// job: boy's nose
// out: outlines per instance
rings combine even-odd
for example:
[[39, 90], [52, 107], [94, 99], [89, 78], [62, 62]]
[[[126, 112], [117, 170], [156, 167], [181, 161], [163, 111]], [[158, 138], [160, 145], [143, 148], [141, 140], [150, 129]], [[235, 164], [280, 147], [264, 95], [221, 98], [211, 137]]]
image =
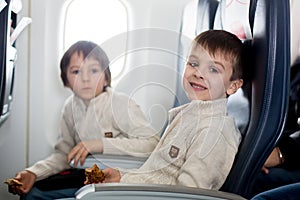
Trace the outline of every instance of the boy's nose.
[[88, 71], [84, 70], [83, 70], [81, 74], [81, 77], [82, 81], [88, 81], [90, 78]]
[[203, 79], [204, 78], [203, 73], [199, 70], [201, 69], [195, 68], [194, 75], [197, 79], [198, 78]]

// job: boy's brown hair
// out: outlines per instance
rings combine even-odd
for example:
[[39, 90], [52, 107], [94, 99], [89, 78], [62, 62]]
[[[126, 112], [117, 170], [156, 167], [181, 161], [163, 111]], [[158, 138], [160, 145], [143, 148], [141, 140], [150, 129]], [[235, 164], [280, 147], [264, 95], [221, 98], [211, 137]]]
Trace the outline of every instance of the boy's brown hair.
[[194, 40], [197, 44], [201, 45], [204, 49], [206, 49], [211, 56], [215, 56], [217, 54], [223, 55], [224, 59], [231, 62], [233, 66], [233, 71], [230, 80], [231, 81], [239, 79], [243, 79], [243, 62], [242, 60], [244, 52], [243, 44], [239, 38], [233, 34], [223, 30], [209, 30], [204, 32], [203, 32], [197, 36]]
[[69, 65], [71, 56], [75, 53], [79, 53], [78, 54], [82, 53], [84, 59], [88, 57], [89, 58], [93, 58], [99, 62], [101, 67], [104, 71], [105, 77], [106, 82], [107, 80], [107, 85], [105, 86], [110, 86], [111, 82], [111, 73], [109, 67], [109, 61], [108, 57], [101, 47], [98, 45], [90, 41], [78, 41], [69, 48], [64, 54], [61, 60], [60, 64], [61, 76], [64, 86], [68, 87], [67, 73], [67, 69]]

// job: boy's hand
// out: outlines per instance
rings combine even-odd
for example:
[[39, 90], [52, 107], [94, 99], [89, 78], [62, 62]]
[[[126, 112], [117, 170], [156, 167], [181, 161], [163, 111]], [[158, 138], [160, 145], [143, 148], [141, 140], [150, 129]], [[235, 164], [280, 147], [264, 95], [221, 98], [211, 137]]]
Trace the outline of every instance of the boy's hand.
[[23, 185], [16, 186], [16, 185], [9, 186], [9, 192], [10, 190], [13, 194], [17, 194], [20, 195], [28, 193], [31, 189], [33, 185], [34, 184], [36, 179], [36, 175], [31, 172], [27, 171], [21, 171], [13, 178], [18, 181]]
[[80, 159], [80, 164], [83, 165], [86, 158], [89, 153], [102, 153], [103, 151], [103, 145], [102, 140], [92, 140], [90, 141], [83, 141], [77, 144], [70, 152], [67, 159], [68, 163], [74, 158], [74, 166], [76, 167]]
[[270, 173], [269, 172], [268, 168], [270, 167], [274, 167], [278, 165], [282, 164], [278, 153], [278, 147], [275, 147], [264, 164], [263, 168], [262, 166], [262, 171], [266, 174]]
[[107, 168], [101, 171], [104, 173], [105, 177], [104, 181], [102, 182], [105, 183], [120, 182], [121, 176], [119, 170], [118, 170], [111, 168]]

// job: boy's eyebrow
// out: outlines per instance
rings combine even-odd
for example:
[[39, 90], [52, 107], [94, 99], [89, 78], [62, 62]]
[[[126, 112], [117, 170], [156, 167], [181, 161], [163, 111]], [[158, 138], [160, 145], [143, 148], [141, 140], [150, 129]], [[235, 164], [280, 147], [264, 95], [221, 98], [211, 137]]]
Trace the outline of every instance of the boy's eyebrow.
[[[213, 64], [217, 64], [220, 65], [225, 71], [225, 67], [222, 62], [215, 60], [211, 59]], [[192, 58], [197, 59], [199, 58], [195, 55], [191, 54], [188, 58], [188, 59]]]
[[71, 69], [72, 68], [80, 68], [80, 66], [76, 65], [70, 65], [72, 66], [67, 67]]
[[225, 66], [221, 63], [223, 62], [216, 61], [213, 61], [213, 63], [220, 65], [225, 71]]
[[101, 67], [100, 63], [98, 62], [93, 62], [89, 64], [88, 67], [97, 65]]
[[93, 69], [98, 68], [100, 68], [98, 69], [103, 70], [100, 64], [99, 63], [95, 64], [97, 63], [93, 63], [89, 65], [86, 67], [89, 69], [95, 68]]
[[199, 58], [195, 55], [190, 55], [188, 58], [188, 59], [193, 58], [197, 59]]

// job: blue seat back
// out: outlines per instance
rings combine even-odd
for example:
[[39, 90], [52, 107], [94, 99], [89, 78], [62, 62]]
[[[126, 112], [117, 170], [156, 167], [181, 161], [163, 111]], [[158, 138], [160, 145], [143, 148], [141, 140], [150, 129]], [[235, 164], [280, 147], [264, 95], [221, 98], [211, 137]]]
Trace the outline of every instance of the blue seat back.
[[250, 4], [249, 17], [249, 22], [251, 27], [253, 38], [249, 43], [251, 51], [252, 66], [253, 76], [251, 77], [249, 91], [250, 113], [250, 121], [241, 144], [232, 169], [228, 177], [221, 190], [238, 194], [248, 198], [250, 194], [255, 178], [270, 153], [273, 149], [282, 132], [287, 112], [289, 91], [290, 57], [290, 29], [289, 20], [290, 16], [289, 9], [289, 1], [267, 0], [252, 0]]

